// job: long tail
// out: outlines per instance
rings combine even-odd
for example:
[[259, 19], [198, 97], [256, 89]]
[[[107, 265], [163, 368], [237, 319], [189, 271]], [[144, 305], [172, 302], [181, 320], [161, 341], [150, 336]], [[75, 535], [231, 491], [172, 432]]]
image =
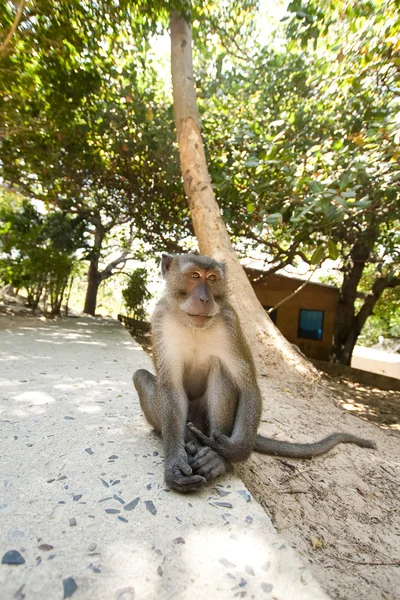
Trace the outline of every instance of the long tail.
[[340, 443], [353, 443], [361, 447], [376, 449], [377, 447], [374, 441], [357, 437], [353, 435], [344, 433], [334, 433], [317, 442], [311, 443], [294, 443], [277, 440], [259, 435], [256, 438], [253, 450], [264, 454], [292, 458], [311, 458], [326, 453]]

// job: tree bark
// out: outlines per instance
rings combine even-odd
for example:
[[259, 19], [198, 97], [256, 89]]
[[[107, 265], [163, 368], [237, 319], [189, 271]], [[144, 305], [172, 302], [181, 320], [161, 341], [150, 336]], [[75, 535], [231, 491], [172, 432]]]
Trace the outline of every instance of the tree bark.
[[101, 275], [98, 269], [98, 258], [95, 258], [90, 261], [90, 264], [88, 274], [88, 282], [85, 300], [84, 308], [83, 312], [92, 316], [95, 316], [97, 301], [98, 288], [102, 280]]
[[[352, 353], [357, 339], [359, 335], [367, 317], [361, 322], [355, 312], [355, 302], [358, 296], [358, 287], [362, 277], [364, 269], [370, 257], [371, 248], [375, 239], [375, 232], [369, 232], [365, 236], [360, 238], [354, 245], [350, 254], [350, 264], [345, 273], [343, 283], [340, 292], [336, 312], [334, 335], [334, 342], [332, 354], [332, 361], [346, 365], [350, 365]], [[372, 313], [373, 307], [367, 316]]]
[[336, 361], [350, 366], [352, 354], [358, 338], [367, 320], [372, 314], [375, 306], [385, 289], [395, 287], [400, 285], [400, 279], [396, 278], [389, 279], [385, 277], [379, 277], [374, 282], [370, 293], [366, 297], [360, 310], [353, 318], [347, 336]]
[[94, 243], [90, 258], [90, 263], [88, 273], [88, 283], [83, 312], [92, 316], [95, 316], [97, 301], [98, 288], [102, 280], [101, 275], [98, 269], [102, 245], [106, 235], [106, 231], [101, 222], [101, 219], [99, 215], [92, 215], [92, 222], [95, 228], [94, 231]]
[[182, 15], [172, 12], [170, 20], [171, 46], [171, 64], [175, 122], [185, 189], [191, 213], [195, 233], [201, 252], [227, 264], [232, 303], [237, 311], [245, 334], [252, 349], [259, 373], [266, 374], [287, 384], [294, 383], [298, 375], [300, 379], [316, 379], [315, 371], [308, 361], [304, 359], [282, 335], [266, 314], [258, 300], [233, 248], [214, 195], [207, 167], [203, 143], [200, 130], [200, 121], [197, 107], [192, 62], [192, 44], [191, 27]]

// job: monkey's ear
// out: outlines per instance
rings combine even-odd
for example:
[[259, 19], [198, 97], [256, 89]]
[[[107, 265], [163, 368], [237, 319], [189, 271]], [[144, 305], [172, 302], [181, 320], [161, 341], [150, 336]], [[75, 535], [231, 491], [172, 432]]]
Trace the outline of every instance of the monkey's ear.
[[163, 253], [162, 255], [161, 268], [162, 275], [165, 279], [166, 277], [169, 269], [171, 265], [173, 260], [173, 256], [168, 254]]

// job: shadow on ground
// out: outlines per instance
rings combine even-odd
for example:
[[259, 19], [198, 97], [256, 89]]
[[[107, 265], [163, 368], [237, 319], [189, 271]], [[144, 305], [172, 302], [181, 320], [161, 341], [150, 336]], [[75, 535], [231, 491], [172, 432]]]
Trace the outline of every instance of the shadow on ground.
[[400, 392], [393, 390], [383, 390], [362, 384], [346, 378], [341, 378], [335, 379], [324, 375], [323, 380], [325, 385], [333, 394], [335, 402], [342, 408], [353, 413], [361, 418], [375, 423], [382, 428], [400, 432]]

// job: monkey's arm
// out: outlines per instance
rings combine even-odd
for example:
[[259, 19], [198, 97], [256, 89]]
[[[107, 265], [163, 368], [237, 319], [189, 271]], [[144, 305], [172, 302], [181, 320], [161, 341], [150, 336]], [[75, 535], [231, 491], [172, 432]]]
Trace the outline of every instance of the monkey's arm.
[[208, 437], [195, 427], [192, 423], [187, 423], [190, 430], [203, 445], [208, 446], [214, 450], [221, 456], [229, 461], [234, 462], [246, 460], [253, 450], [260, 418], [261, 406], [261, 400], [258, 388], [250, 386], [239, 391], [239, 398], [232, 432], [230, 436], [224, 434], [217, 430], [212, 430], [210, 436]]

